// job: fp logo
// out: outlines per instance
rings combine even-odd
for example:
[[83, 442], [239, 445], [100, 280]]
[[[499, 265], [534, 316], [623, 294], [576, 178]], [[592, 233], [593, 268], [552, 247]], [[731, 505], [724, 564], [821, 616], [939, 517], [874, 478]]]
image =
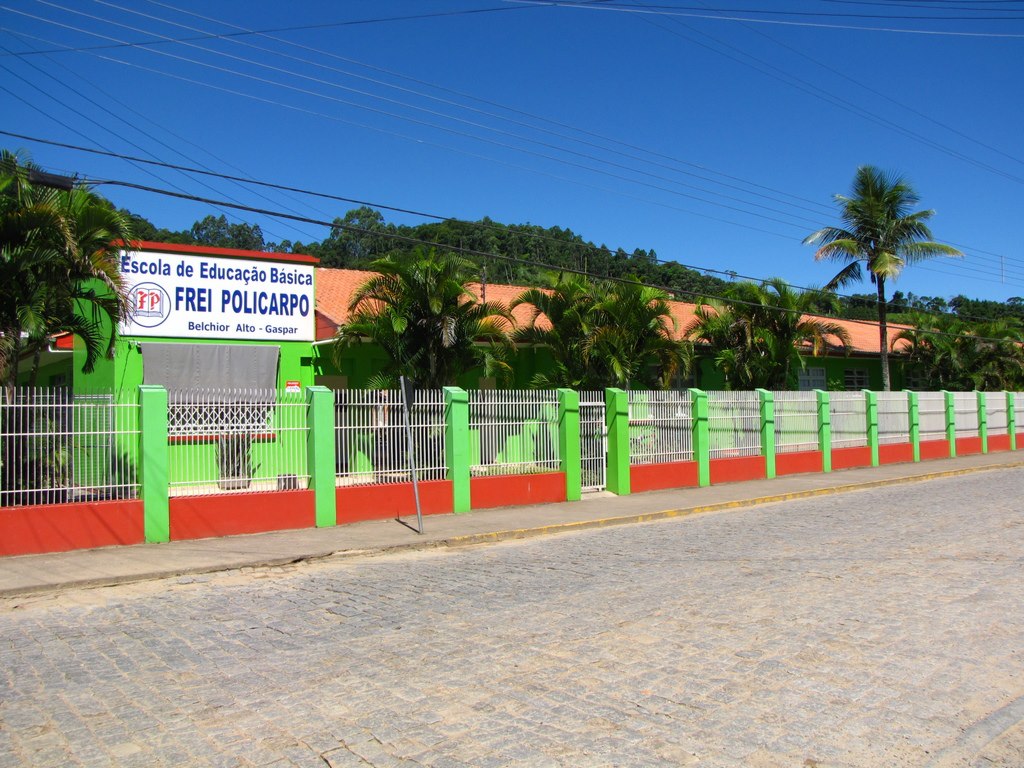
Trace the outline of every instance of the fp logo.
[[169, 295], [163, 287], [154, 283], [141, 283], [134, 286], [129, 294], [133, 309], [132, 319], [135, 324], [145, 327], [156, 327], [163, 323], [170, 314], [171, 304]]

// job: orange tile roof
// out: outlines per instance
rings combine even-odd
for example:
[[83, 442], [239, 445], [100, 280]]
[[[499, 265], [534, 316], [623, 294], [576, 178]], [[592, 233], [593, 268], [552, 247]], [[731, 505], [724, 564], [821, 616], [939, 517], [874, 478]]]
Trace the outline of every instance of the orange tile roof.
[[[346, 269], [316, 268], [316, 311], [317, 325], [316, 338], [320, 340], [332, 338], [337, 327], [348, 319], [350, 301], [356, 290], [372, 273], [366, 271]], [[855, 321], [832, 318], [825, 318], [847, 329], [851, 339], [851, 353], [879, 355], [880, 346], [877, 323], [870, 321]], [[487, 283], [486, 300], [507, 306], [527, 288], [523, 286]], [[682, 336], [694, 317], [697, 304], [675, 301], [670, 301], [671, 314], [676, 323], [675, 334], [677, 338]], [[528, 325], [532, 314], [531, 309], [525, 305], [514, 309], [513, 316], [516, 328]], [[911, 326], [889, 323], [889, 341], [901, 330]], [[467, 286], [477, 297], [481, 297], [481, 287], [478, 282]], [[896, 353], [906, 349], [907, 343], [901, 341], [895, 348]], [[540, 327], [548, 326], [546, 318], [542, 317], [537, 321]], [[837, 343], [831, 350], [837, 352], [841, 349]]]

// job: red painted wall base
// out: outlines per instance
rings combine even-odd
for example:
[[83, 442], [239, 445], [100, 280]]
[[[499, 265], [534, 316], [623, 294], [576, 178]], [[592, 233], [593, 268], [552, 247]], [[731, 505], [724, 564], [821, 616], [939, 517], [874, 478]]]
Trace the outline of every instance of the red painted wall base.
[[471, 478], [470, 485], [471, 508], [477, 509], [559, 502], [566, 500], [566, 475], [562, 472]]
[[871, 466], [871, 449], [868, 447], [846, 447], [832, 450], [832, 464], [833, 470], [838, 470], [857, 467]]
[[982, 450], [980, 437], [958, 437], [956, 440], [957, 456], [965, 455], [980, 454]]
[[994, 435], [990, 434], [988, 438], [988, 448], [989, 452], [1000, 451], [1010, 451], [1010, 436], [1007, 434], [1000, 434]]
[[0, 556], [47, 553], [117, 545], [142, 543], [144, 539], [143, 510], [141, 500], [88, 502], [4, 508], [0, 510]]
[[315, 492], [308, 490], [259, 493], [224, 494], [207, 496], [175, 497], [170, 499], [170, 538], [174, 540], [195, 539], [315, 527]]
[[697, 486], [699, 482], [698, 473], [698, 466], [696, 462], [672, 462], [668, 463], [635, 465], [630, 467], [630, 487], [632, 492], [641, 492], [664, 489]]
[[920, 444], [920, 454], [922, 460], [949, 458], [950, 457], [948, 440], [943, 439], [923, 441]]
[[896, 444], [883, 444], [879, 446], [879, 464], [900, 463], [913, 462], [913, 445], [909, 443], [898, 443]]
[[[393, 519], [399, 516], [414, 516], [416, 511], [413, 487], [410, 483], [341, 487], [336, 489], [337, 509], [337, 520], [338, 524], [379, 519]], [[418, 483], [422, 513], [426, 515], [451, 513], [453, 509], [453, 488], [451, 480], [432, 480]]]
[[782, 476], [792, 474], [821, 472], [823, 468], [822, 452], [818, 451], [804, 451], [791, 453], [780, 453], [775, 456], [776, 468], [776, 476]]
[[762, 479], [766, 478], [766, 466], [764, 456], [749, 456], [743, 457], [710, 459], [710, 480], [712, 484], [743, 481], [747, 480]]

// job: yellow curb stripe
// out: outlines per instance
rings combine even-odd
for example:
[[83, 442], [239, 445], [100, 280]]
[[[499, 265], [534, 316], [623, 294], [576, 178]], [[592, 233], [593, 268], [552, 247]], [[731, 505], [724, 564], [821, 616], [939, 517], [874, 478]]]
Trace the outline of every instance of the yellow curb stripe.
[[852, 484], [784, 493], [697, 506], [615, 517], [551, 524], [535, 527], [471, 534], [428, 542], [404, 544], [379, 550], [385, 552], [414, 548], [459, 547], [583, 530], [620, 525], [650, 522], [782, 502], [837, 494], [880, 487], [945, 478], [985, 471], [1024, 467], [1024, 460], [1001, 464], [946, 470], [919, 475], [911, 475]]

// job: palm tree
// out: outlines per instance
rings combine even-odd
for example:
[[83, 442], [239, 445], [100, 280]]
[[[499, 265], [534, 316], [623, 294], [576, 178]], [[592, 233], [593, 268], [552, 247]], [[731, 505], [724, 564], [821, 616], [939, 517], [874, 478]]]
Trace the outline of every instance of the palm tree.
[[0, 334], [0, 367], [10, 388], [16, 382], [20, 358], [27, 352], [35, 354], [29, 384], [35, 385], [41, 351], [55, 333], [72, 332], [83, 341], [86, 355], [82, 370], [90, 372], [101, 355], [112, 351], [120, 323], [129, 316], [130, 307], [118, 266], [121, 248], [130, 247], [132, 232], [127, 218], [87, 189], [58, 190], [29, 183], [29, 172], [36, 168], [19, 155], [0, 151]]
[[669, 305], [670, 295], [664, 290], [642, 284], [635, 278], [600, 286], [596, 292], [596, 301], [592, 309], [591, 331], [585, 349], [587, 363], [597, 370], [605, 385], [629, 389], [633, 386], [668, 388], [679, 372], [688, 371], [692, 357], [690, 345], [686, 341], [675, 338], [676, 324]]
[[885, 285], [886, 279], [896, 279], [905, 266], [938, 256], [963, 256], [961, 252], [950, 246], [932, 241], [932, 235], [926, 223], [934, 214], [933, 210], [911, 211], [919, 201], [918, 195], [904, 178], [887, 174], [872, 166], [862, 166], [856, 171], [851, 196], [835, 195], [844, 227], [826, 227], [811, 234], [804, 240], [804, 244], [820, 244], [814, 259], [848, 262], [825, 287], [830, 290], [862, 279], [864, 266], [877, 290], [877, 298], [883, 390], [890, 391]]
[[1024, 387], [1024, 353], [1019, 342], [1023, 329], [1019, 321], [1007, 319], [971, 324], [951, 315], [941, 316], [919, 315], [913, 318], [913, 328], [901, 330], [894, 338], [894, 344], [898, 341], [906, 341], [907, 364], [921, 379], [928, 388], [956, 391], [985, 390], [991, 391], [1006, 390], [1016, 391]]
[[511, 348], [506, 329], [512, 317], [505, 307], [492, 302], [481, 302], [465, 285], [473, 279], [475, 267], [472, 262], [453, 254], [418, 249], [410, 257], [399, 259], [388, 257], [374, 261], [369, 266], [376, 272], [355, 292], [349, 307], [351, 319], [338, 328], [334, 348], [335, 360], [340, 363], [340, 353], [351, 345], [367, 339], [378, 343], [389, 356], [389, 365], [372, 378], [371, 387], [393, 386], [400, 375], [412, 378], [422, 387], [435, 388], [455, 384], [457, 377], [476, 366], [483, 365], [485, 375], [505, 379], [511, 370], [505, 359]]
[[684, 332], [687, 337], [710, 346], [716, 354], [715, 359], [733, 389], [752, 389], [760, 387], [771, 389], [796, 388], [796, 370], [805, 364], [799, 351], [809, 345], [812, 355], [818, 356], [834, 344], [848, 351], [851, 342], [848, 331], [838, 323], [809, 314], [834, 308], [838, 303], [834, 295], [815, 290], [796, 291], [780, 278], [772, 278], [761, 283], [742, 281], [729, 286], [721, 299], [702, 300], [695, 313], [695, 318]]
[[[554, 280], [550, 289], [534, 288], [527, 289], [510, 304], [511, 311], [524, 304], [533, 307], [529, 324], [516, 329], [512, 337], [514, 342], [545, 347], [553, 357], [553, 368], [548, 372], [536, 373], [531, 383], [535, 388], [544, 389], [568, 388], [585, 389], [598, 386], [593, 380], [593, 372], [587, 363], [585, 355], [590, 324], [590, 314], [595, 302], [592, 283], [582, 276], [562, 273]], [[539, 325], [542, 319], [547, 323]]]

